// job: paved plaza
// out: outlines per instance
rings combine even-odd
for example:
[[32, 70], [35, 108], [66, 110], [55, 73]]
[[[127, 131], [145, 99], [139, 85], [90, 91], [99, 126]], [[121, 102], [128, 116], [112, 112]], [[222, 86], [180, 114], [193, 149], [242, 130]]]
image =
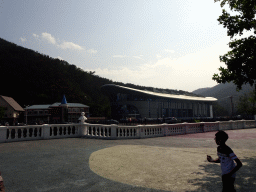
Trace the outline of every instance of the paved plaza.
[[[217, 157], [214, 136], [215, 132], [203, 133], [142, 139], [120, 140], [102, 140], [98, 139], [76, 138], [32, 141], [5, 143], [0, 144], [0, 168], [4, 181], [6, 191], [11, 192], [32, 191], [30, 192], [42, 191], [40, 192], [48, 191], [59, 192], [72, 191], [133, 191], [137, 192], [142, 191], [152, 192], [167, 191], [222, 191], [220, 172], [220, 165], [207, 162], [206, 157], [207, 154], [215, 158]], [[227, 143], [234, 151], [244, 165], [237, 174], [236, 185], [237, 192], [255, 191], [256, 187], [256, 128], [253, 129], [231, 130], [226, 131], [229, 135], [229, 139]]]

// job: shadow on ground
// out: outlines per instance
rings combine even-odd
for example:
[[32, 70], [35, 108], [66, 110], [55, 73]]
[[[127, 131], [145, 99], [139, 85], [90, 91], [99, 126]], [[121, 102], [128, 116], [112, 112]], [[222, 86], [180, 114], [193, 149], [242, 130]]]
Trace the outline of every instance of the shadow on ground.
[[[84, 144], [80, 146], [74, 146], [76, 139], [70, 139], [63, 141], [64, 140], [46, 141], [40, 141], [40, 145], [36, 146], [37, 142], [31, 142], [15, 143], [21, 146], [17, 150], [13, 151], [8, 147], [5, 152], [1, 151], [0, 160], [1, 164], [0, 167], [4, 180], [6, 191], [15, 192], [25, 191], [30, 192], [57, 192], [61, 191], [64, 192], [69, 191], [82, 192], [86, 191], [87, 192], [115, 191], [120, 192], [124, 191], [133, 192], [158, 192], [162, 190], [151, 189], [132, 185], [125, 184], [107, 179], [100, 176], [91, 171], [89, 167], [89, 156], [94, 152], [109, 146], [107, 145], [90, 145]], [[51, 144], [46, 145], [47, 141]], [[54, 143], [56, 145], [50, 145]]]
[[[237, 192], [241, 191], [242, 192], [255, 192], [256, 186], [256, 157], [246, 157], [242, 159], [240, 159], [243, 164], [243, 166], [237, 173], [236, 178], [235, 185]], [[222, 189], [221, 173], [221, 169], [219, 165], [210, 163], [208, 164], [202, 165], [201, 164], [200, 169], [208, 173], [208, 176], [204, 177], [201, 179], [195, 179], [188, 181], [199, 187], [197, 191], [207, 191], [212, 192], [221, 191]]]

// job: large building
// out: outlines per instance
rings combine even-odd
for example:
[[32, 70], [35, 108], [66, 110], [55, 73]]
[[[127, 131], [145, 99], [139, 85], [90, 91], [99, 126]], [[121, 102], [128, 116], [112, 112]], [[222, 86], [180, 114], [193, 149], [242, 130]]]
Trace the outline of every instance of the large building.
[[101, 90], [110, 98], [111, 104], [112, 116], [117, 119], [128, 118], [126, 117], [143, 118], [160, 118], [173, 117], [185, 119], [202, 117], [205, 118], [213, 118], [212, 103], [218, 99], [210, 97], [201, 97], [194, 95], [185, 95], [162, 93], [144, 90], [135, 89], [127, 87], [112, 84], [108, 84], [101, 87]]

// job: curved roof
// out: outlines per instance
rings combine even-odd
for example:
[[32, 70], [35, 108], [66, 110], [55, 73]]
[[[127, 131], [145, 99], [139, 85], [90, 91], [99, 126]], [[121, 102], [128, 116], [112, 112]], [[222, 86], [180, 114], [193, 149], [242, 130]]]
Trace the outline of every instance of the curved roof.
[[174, 99], [188, 100], [201, 101], [217, 101], [217, 99], [212, 97], [200, 97], [183, 95], [179, 95], [163, 93], [158, 93], [150, 91], [145, 90], [141, 90], [127, 87], [122, 86], [113, 84], [106, 84], [101, 87], [102, 90], [107, 93], [121, 93], [128, 94], [132, 92], [136, 92], [138, 95], [138, 93], [148, 95], [165, 98]]

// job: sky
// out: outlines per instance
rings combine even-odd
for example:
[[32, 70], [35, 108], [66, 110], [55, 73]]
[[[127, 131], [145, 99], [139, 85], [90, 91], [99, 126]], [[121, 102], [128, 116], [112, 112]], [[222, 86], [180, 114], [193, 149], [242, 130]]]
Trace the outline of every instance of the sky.
[[191, 92], [199, 88], [212, 87], [218, 84], [212, 78], [213, 74], [218, 72], [218, 68], [226, 65], [220, 62], [219, 57], [229, 51], [228, 43], [230, 39], [227, 35], [227, 30], [216, 21], [223, 11], [219, 3], [214, 3], [214, 0], [0, 0], [0, 37], [6, 40], [54, 58], [58, 58], [76, 66], [86, 71], [95, 71], [96, 75], [115, 81], [144, 86], [182, 90]]

